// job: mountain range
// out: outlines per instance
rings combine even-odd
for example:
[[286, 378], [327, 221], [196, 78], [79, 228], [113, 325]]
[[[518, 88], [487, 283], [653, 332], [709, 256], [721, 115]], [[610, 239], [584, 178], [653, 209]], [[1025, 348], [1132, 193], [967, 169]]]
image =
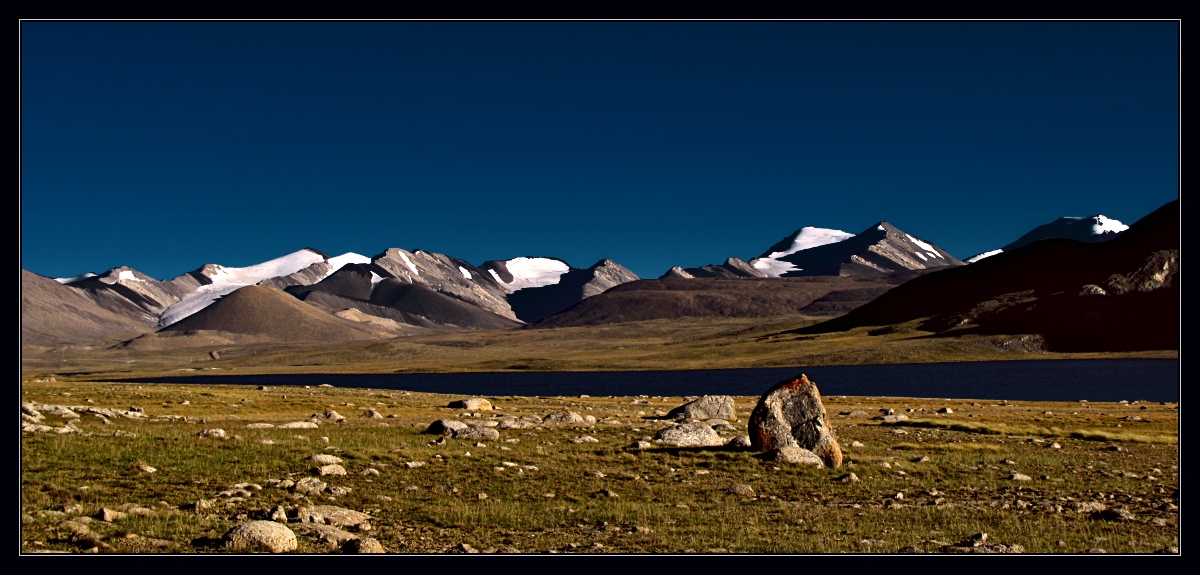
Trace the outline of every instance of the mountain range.
[[[916, 304], [893, 293], [939, 305], [998, 296], [1012, 279], [968, 270], [1003, 269], [1005, 274], [1038, 278], [1081, 267], [1096, 271], [1117, 265], [1133, 284], [1144, 286], [1134, 270], [1127, 270], [1130, 256], [1055, 261], [1060, 257], [1075, 258], [1075, 252], [1051, 245], [1133, 245], [1135, 240], [1115, 242], [1130, 234], [1131, 227], [1103, 216], [1061, 218], [1031, 231], [1004, 247], [961, 261], [929, 242], [880, 221], [857, 234], [817, 227], [802, 227], [751, 259], [728, 258], [723, 264], [692, 268], [673, 267], [656, 280], [644, 280], [609, 258], [582, 269], [554, 257], [523, 257], [473, 264], [443, 254], [390, 248], [371, 258], [353, 253], [331, 256], [309, 247], [260, 264], [237, 269], [212, 263], [169, 280], [157, 280], [126, 266], [55, 280], [22, 269], [22, 344], [40, 346], [117, 344], [139, 348], [260, 342], [330, 342], [394, 337], [436, 330], [545, 328], [681, 317], [764, 317], [793, 314], [833, 318], [812, 329], [839, 329], [871, 322], [902, 323], [897, 310], [928, 314], [930, 327], [953, 313]], [[1103, 278], [1091, 282], [1107, 293], [1121, 290]], [[1037, 259], [1027, 254], [1064, 251]], [[1178, 269], [1177, 221], [1174, 265]], [[914, 292], [910, 285], [937, 286]], [[986, 283], [1002, 291], [982, 289], [977, 283]]]

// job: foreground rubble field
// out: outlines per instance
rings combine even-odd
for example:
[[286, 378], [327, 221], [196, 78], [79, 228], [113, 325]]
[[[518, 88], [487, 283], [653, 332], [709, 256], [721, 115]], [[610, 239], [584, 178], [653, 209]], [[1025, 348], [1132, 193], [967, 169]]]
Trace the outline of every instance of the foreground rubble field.
[[[747, 424], [759, 397], [732, 397], [731, 415], [688, 419], [676, 413], [697, 397], [469, 397], [387, 390], [292, 386], [131, 385], [31, 376], [21, 382], [21, 553], [521, 553], [718, 553], [763, 554], [887, 553], [1179, 553], [1178, 404], [1130, 400], [1122, 403], [1058, 403], [833, 396], [821, 398], [843, 456], [838, 467], [768, 458], [751, 446]], [[697, 443], [681, 430], [702, 429], [709, 439]]]

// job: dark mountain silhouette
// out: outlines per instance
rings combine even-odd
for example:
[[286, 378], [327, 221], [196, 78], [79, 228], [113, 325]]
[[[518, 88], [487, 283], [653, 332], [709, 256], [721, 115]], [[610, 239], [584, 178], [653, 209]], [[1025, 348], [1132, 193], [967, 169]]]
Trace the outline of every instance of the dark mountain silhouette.
[[1179, 317], [1178, 255], [1180, 242], [1179, 203], [1176, 199], [1146, 216], [1113, 239], [1098, 244], [1058, 238], [1045, 239], [980, 260], [968, 266], [943, 269], [915, 279], [842, 316], [797, 331], [801, 333], [824, 333], [866, 326], [886, 326], [920, 320], [919, 329], [945, 334], [979, 333], [998, 334], [1041, 334], [1050, 349], [1066, 351], [1093, 351], [1147, 349], [1178, 349]]

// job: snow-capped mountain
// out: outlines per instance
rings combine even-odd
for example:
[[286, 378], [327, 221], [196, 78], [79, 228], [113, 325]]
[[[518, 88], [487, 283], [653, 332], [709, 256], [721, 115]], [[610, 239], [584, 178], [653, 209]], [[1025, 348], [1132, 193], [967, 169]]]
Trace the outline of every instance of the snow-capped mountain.
[[1050, 238], [1064, 238], [1089, 243], [1108, 241], [1129, 228], [1120, 221], [1098, 214], [1093, 216], [1075, 217], [1065, 216], [1046, 224], [1036, 227], [1013, 242], [1001, 248], [984, 252], [967, 258], [964, 262], [973, 263], [994, 255], [1019, 248], [1039, 240]]
[[299, 283], [320, 281], [347, 263], [370, 260], [354, 253], [332, 258], [315, 250], [306, 248], [259, 264], [245, 267], [228, 267], [216, 264], [207, 264], [198, 269], [168, 281], [157, 280], [126, 266], [114, 268], [102, 274], [83, 274], [74, 278], [58, 279], [59, 283], [85, 291], [101, 307], [157, 328], [166, 327], [206, 307], [218, 299], [244, 286], [267, 282], [274, 287]]
[[697, 268], [674, 267], [661, 277], [687, 278], [706, 277], [794, 277], [824, 275], [849, 276], [877, 275], [906, 270], [932, 269], [938, 267], [964, 265], [961, 261], [931, 243], [904, 232], [885, 222], [879, 222], [858, 234], [851, 234], [840, 230], [812, 227], [804, 227], [787, 236], [757, 257], [747, 262], [731, 257], [722, 265]]
[[[252, 266], [234, 267], [212, 264], [163, 282], [124, 266], [100, 274], [88, 273], [69, 278], [45, 279], [99, 308], [92, 316], [111, 313], [145, 326], [142, 331], [164, 330], [210, 307], [246, 286], [274, 288], [320, 310], [347, 319], [391, 327], [393, 333], [412, 333], [411, 329], [497, 329], [515, 327], [559, 311], [618, 284], [641, 279], [612, 260], [604, 260], [587, 269], [574, 268], [558, 258], [526, 257], [489, 261], [477, 267], [465, 261], [437, 253], [390, 248], [372, 258], [349, 252], [333, 258], [315, 249], [307, 248]], [[216, 319], [245, 315], [226, 311], [207, 314], [206, 327]], [[228, 328], [232, 330], [249, 329], [252, 321], [237, 321]], [[248, 301], [275, 301], [271, 298], [239, 299], [243, 309]], [[52, 309], [52, 306], [30, 306], [30, 309]]]
[[276, 278], [287, 277], [321, 264], [319, 282], [345, 264], [369, 262], [369, 258], [351, 253], [333, 258], [311, 249], [304, 249], [259, 264], [238, 268], [207, 264], [192, 274], [204, 283], [167, 308], [160, 316], [159, 327], [165, 327], [183, 319], [210, 305], [218, 299], [240, 288]]

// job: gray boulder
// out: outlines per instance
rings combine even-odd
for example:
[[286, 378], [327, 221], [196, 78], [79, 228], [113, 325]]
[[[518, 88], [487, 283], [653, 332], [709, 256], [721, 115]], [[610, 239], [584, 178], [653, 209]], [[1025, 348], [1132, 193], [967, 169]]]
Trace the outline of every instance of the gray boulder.
[[445, 435], [452, 435], [457, 431], [468, 428], [468, 424], [461, 421], [449, 419], [441, 419], [433, 422], [429, 425], [425, 432], [426, 433]]
[[493, 408], [488, 400], [480, 397], [474, 397], [450, 402], [447, 407], [457, 409], [463, 409], [473, 411], [491, 411]]
[[707, 395], [674, 408], [666, 415], [671, 418], [690, 420], [705, 421], [711, 419], [719, 419], [729, 421], [737, 421], [734, 399], [730, 396], [724, 395]]
[[238, 551], [280, 553], [297, 550], [297, 539], [295, 533], [285, 525], [274, 521], [257, 520], [239, 525], [226, 532], [222, 538], [224, 547]]
[[686, 422], [679, 425], [662, 429], [655, 435], [654, 439], [663, 443], [679, 447], [711, 447], [725, 445], [725, 440], [716, 431], [706, 424], [699, 422]]
[[498, 440], [501, 434], [496, 429], [488, 427], [467, 426], [465, 428], [454, 431], [452, 435], [453, 439], [461, 439], [481, 441], [486, 440]]
[[583, 415], [573, 412], [568, 409], [554, 412], [547, 415], [542, 419], [543, 423], [565, 425], [579, 425], [588, 426], [595, 425], [596, 421], [595, 417], [590, 415]]

